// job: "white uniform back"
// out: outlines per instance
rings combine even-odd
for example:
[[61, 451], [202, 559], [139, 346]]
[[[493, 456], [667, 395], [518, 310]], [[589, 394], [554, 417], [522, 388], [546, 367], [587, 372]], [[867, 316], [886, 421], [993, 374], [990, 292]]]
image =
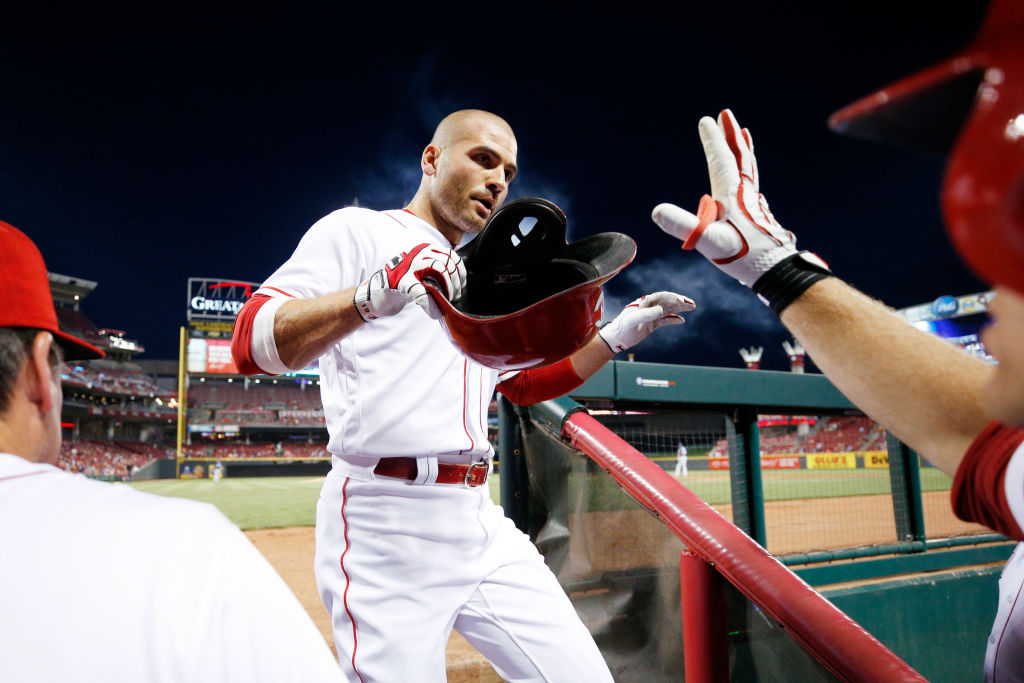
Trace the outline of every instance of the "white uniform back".
[[[1006, 564], [999, 580], [999, 599], [996, 616], [987, 644], [985, 667], [985, 681], [998, 681], [1003, 682], [1024, 681], [1024, 543], [1020, 543]], [[1018, 526], [1024, 529], [1024, 445], [1020, 445], [1009, 461], [1004, 480], [1005, 491], [1009, 507]]]
[[[464, 357], [447, 339], [439, 323], [429, 318], [419, 307], [410, 305], [394, 316], [380, 318], [340, 340], [320, 361], [321, 393], [330, 439], [328, 449], [351, 463], [373, 465], [380, 457], [438, 455], [441, 462], [470, 462], [493, 453], [487, 438], [487, 411], [498, 373]], [[441, 233], [409, 212], [398, 210], [380, 212], [351, 207], [330, 213], [310, 228], [288, 261], [267, 279], [257, 293], [272, 296], [316, 297], [356, 286], [394, 256], [421, 243], [448, 244]], [[409, 379], [396, 385], [395, 377]]]
[[288, 587], [238, 528], [210, 505], [140, 493], [125, 485], [101, 483], [8, 454], [0, 454], [0, 639], [0, 681], [64, 682], [69, 681], [193, 682], [198, 681], [341, 681], [341, 672], [323, 638]]

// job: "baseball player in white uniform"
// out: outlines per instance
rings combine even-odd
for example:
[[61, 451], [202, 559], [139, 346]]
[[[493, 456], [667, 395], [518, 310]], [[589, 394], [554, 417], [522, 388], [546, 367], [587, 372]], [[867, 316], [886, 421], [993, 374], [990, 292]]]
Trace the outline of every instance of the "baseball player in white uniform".
[[0, 278], [6, 301], [0, 312], [0, 648], [0, 680], [13, 682], [129, 682], [262, 681], [268, 683], [344, 680], [337, 664], [319, 631], [288, 587], [239, 529], [210, 505], [140, 493], [125, 485], [102, 483], [55, 468], [61, 441], [60, 350], [69, 358], [100, 357], [101, 351], [59, 331], [44, 263], [35, 245], [21, 232], [0, 221]]
[[444, 118], [422, 156], [423, 183], [404, 210], [341, 209], [320, 220], [305, 234], [291, 258], [264, 282], [237, 317], [233, 342], [234, 356], [243, 372], [282, 373], [320, 358], [322, 395], [333, 462], [317, 506], [316, 576], [323, 601], [331, 615], [339, 660], [352, 681], [424, 681], [445, 679], [445, 647], [453, 627], [475, 646], [507, 681], [606, 681], [612, 678], [599, 650], [539, 552], [491, 500], [485, 483], [493, 450], [487, 438], [487, 409], [496, 387], [515, 402], [531, 402], [561, 395], [578, 385], [618, 351], [637, 343], [659, 326], [683, 322], [677, 313], [693, 309], [693, 301], [666, 291], [638, 299], [570, 358], [545, 368], [500, 374], [469, 359], [449, 342], [436, 318], [439, 314], [420, 281], [429, 274], [452, 301], [460, 297], [466, 270], [452, 247], [479, 230], [502, 203], [516, 170], [517, 143], [507, 122], [488, 112], [467, 109]]
[[679, 441], [677, 448], [677, 455], [674, 473], [675, 476], [688, 476], [688, 449], [682, 441]]
[[[835, 385], [868, 415], [953, 478], [953, 509], [962, 519], [982, 523], [1017, 541], [1024, 541], [1024, 239], [1024, 23], [1024, 5], [1016, 0], [994, 0], [976, 41], [952, 58], [833, 114], [833, 127], [873, 138], [909, 142], [902, 134], [923, 131], [916, 142], [943, 135], [952, 142], [942, 194], [944, 217], [955, 247], [977, 274], [994, 285], [996, 296], [988, 306], [994, 322], [982, 333], [982, 341], [999, 362], [994, 368], [955, 346], [908, 324], [889, 310], [832, 275], [824, 261], [809, 252], [797, 252], [795, 235], [778, 224], [762, 194], [751, 134], [728, 109], [697, 124], [711, 179], [711, 195], [702, 199], [695, 215], [673, 204], [661, 204], [652, 211], [655, 223], [760, 295]], [[1024, 681], [1024, 550], [1019, 545], [1000, 577], [998, 611], [988, 644], [983, 673], [986, 681]], [[973, 104], [955, 98], [975, 95], [959, 85], [967, 73], [977, 74], [979, 85]], [[921, 95], [935, 120], [907, 120], [907, 112], [922, 111]], [[970, 110], [967, 120], [940, 121], [944, 113]]]

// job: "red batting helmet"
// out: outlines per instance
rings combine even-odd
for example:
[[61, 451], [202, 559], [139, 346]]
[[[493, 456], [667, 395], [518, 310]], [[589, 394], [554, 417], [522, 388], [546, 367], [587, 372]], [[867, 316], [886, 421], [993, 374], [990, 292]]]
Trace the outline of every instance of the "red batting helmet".
[[829, 122], [832, 129], [857, 136], [899, 142], [950, 153], [941, 194], [943, 216], [952, 242], [969, 266], [982, 278], [1024, 293], [1024, 3], [1019, 0], [992, 0], [984, 22], [971, 45], [949, 59], [891, 85], [834, 113]]
[[621, 233], [601, 233], [570, 244], [566, 240], [567, 218], [558, 206], [540, 198], [525, 198], [509, 202], [494, 213], [476, 238], [458, 250], [467, 267], [467, 282], [463, 297], [453, 305], [431, 286], [427, 287], [442, 311], [444, 328], [455, 345], [471, 358], [484, 365], [502, 370], [542, 366], [564, 359], [583, 346], [594, 334], [602, 314], [602, 285], [633, 261], [637, 246], [631, 238]]

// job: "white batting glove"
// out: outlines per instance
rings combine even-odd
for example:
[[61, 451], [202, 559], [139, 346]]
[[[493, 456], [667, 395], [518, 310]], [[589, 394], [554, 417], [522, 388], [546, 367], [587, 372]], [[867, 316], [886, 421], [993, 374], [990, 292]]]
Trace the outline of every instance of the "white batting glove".
[[671, 292], [662, 291], [638, 298], [626, 306], [620, 314], [610, 322], [600, 328], [599, 334], [613, 352], [617, 353], [636, 345], [661, 326], [681, 324], [686, 321], [677, 313], [692, 311], [696, 306], [695, 302], [685, 296]]
[[759, 189], [759, 177], [751, 136], [748, 130], [740, 128], [731, 111], [727, 109], [720, 113], [717, 121], [705, 116], [699, 121], [699, 134], [704, 146], [710, 177], [712, 196], [702, 196], [696, 215], [672, 204], [664, 203], [654, 208], [652, 218], [664, 231], [682, 240], [684, 249], [696, 249], [720, 269], [748, 287], [753, 287], [760, 277], [789, 256], [796, 256], [805, 261], [813, 268], [829, 269], [823, 260], [811, 252], [797, 252], [795, 236], [776, 221]]
[[452, 249], [423, 243], [390, 259], [388, 263], [356, 288], [354, 299], [355, 306], [361, 317], [368, 322], [377, 318], [396, 314], [410, 302], [417, 303], [432, 319], [438, 319], [442, 316], [440, 310], [428, 294], [423, 284], [426, 280], [431, 281], [445, 297], [454, 303], [461, 298], [466, 279], [466, 268], [460, 256]]

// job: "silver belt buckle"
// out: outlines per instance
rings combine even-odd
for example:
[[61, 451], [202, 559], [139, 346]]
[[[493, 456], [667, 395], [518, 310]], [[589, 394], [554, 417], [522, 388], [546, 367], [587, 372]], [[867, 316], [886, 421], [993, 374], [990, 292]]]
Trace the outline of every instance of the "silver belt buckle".
[[481, 469], [488, 470], [489, 466], [486, 461], [481, 460], [473, 463], [467, 468], [463, 483], [465, 487], [471, 488], [482, 485], [486, 480], [486, 474], [484, 481], [479, 484], [471, 484], [470, 480], [475, 469]]

